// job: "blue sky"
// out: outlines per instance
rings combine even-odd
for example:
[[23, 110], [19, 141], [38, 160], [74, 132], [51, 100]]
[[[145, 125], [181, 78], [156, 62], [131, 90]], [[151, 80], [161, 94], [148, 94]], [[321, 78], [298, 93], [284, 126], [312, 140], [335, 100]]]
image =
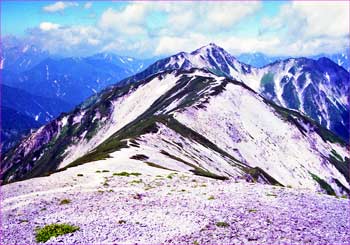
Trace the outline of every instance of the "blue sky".
[[13, 35], [26, 41], [31, 42], [53, 53], [58, 53], [62, 55], [85, 55], [93, 53], [107, 51], [130, 56], [147, 57], [172, 54], [181, 51], [191, 51], [210, 42], [214, 42], [236, 55], [245, 52], [262, 52], [272, 55], [292, 55], [297, 56], [340, 52], [348, 45], [349, 35], [349, 7], [347, 2], [294, 2], [290, 1], [222, 2], [131, 2], [105, 1], [101, 2], [73, 1], [56, 2], [52, 1], [1, 1], [1, 26], [2, 36]]

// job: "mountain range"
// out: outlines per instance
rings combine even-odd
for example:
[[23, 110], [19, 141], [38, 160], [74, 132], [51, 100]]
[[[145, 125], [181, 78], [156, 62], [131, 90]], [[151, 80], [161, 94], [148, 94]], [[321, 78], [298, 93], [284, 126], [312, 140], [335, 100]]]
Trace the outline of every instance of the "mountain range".
[[242, 82], [257, 92], [281, 106], [297, 110], [307, 115], [320, 124], [333, 132], [344, 140], [349, 142], [349, 110], [350, 106], [349, 99], [350, 90], [349, 79], [349, 73], [344, 69], [327, 58], [322, 58], [315, 60], [304, 58], [292, 58], [281, 61], [277, 61], [269, 65], [262, 68], [256, 68], [242, 63], [223, 49], [211, 43], [207, 46], [190, 53], [182, 52], [173, 56], [160, 60], [153, 64], [143, 71], [121, 82], [125, 84], [143, 79], [152, 74], [163, 70], [178, 69], [205, 68], [220, 75], [224, 75]]
[[[6, 107], [6, 114], [2, 113], [3, 117], [7, 116], [10, 108], [13, 113], [10, 115], [19, 120], [13, 120], [19, 124], [13, 123], [8, 124], [9, 120], [3, 120], [1, 150], [6, 151], [12, 146], [16, 144], [18, 140], [31, 129], [39, 127], [57, 117], [60, 113], [69, 111], [86, 99], [112, 84], [141, 70], [153, 61], [152, 59], [146, 60], [140, 60], [130, 57], [120, 56], [108, 53], [102, 53], [87, 57], [73, 58], [65, 58], [51, 55], [35, 46], [12, 40], [8, 41], [5, 40], [1, 57], [1, 61], [2, 107]], [[24, 119], [27, 123], [22, 123]]]
[[348, 72], [327, 58], [316, 60], [302, 59], [290, 59], [259, 69], [242, 63], [215, 44], [209, 44], [190, 53], [183, 52], [156, 62], [143, 71], [116, 84], [91, 97], [68, 114], [62, 114], [57, 118], [28, 136], [3, 156], [2, 178], [5, 183], [45, 175], [89, 162], [104, 160], [110, 162], [131, 162], [171, 170], [190, 173], [216, 179], [238, 178], [270, 184], [321, 191], [331, 195], [349, 195], [350, 184], [349, 171], [348, 131], [344, 130], [349, 122], [344, 119], [349, 113], [349, 97]]
[[[284, 60], [290, 58], [294, 58], [290, 56], [272, 56], [264, 54], [260, 52], [256, 52], [254, 53], [243, 53], [237, 56], [237, 59], [242, 62], [249, 65], [259, 68], [263, 67], [271, 63], [278, 61]], [[348, 47], [344, 52], [331, 54], [323, 54], [307, 56], [306, 58], [314, 59], [318, 59], [324, 57], [331, 59], [332, 61], [340, 66], [341, 66], [349, 72], [350, 72], [350, 65], [349, 60], [350, 54], [350, 50]]]

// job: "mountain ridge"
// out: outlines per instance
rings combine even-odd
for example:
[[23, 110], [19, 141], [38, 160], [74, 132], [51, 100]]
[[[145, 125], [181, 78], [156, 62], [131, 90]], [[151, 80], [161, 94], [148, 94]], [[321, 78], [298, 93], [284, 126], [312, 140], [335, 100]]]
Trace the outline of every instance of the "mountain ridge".
[[[20, 146], [4, 158], [5, 180], [10, 181], [38, 176], [43, 174], [88, 162], [106, 159], [118, 159], [121, 155], [136, 159], [142, 163], [216, 178], [231, 177], [252, 178], [263, 183], [287, 185], [319, 189], [320, 183], [326, 183], [327, 193], [340, 195], [349, 192], [349, 181], [345, 170], [349, 164], [349, 158], [345, 144], [330, 132], [308, 118], [291, 111], [274, 106], [245, 84], [203, 69], [192, 68], [188, 70], [176, 69], [159, 73], [138, 82], [110, 89], [99, 95], [99, 101], [85, 107], [77, 108], [73, 114], [63, 115], [49, 125], [42, 128], [22, 142]], [[308, 165], [303, 166], [307, 157]], [[282, 155], [289, 156], [282, 160]]]

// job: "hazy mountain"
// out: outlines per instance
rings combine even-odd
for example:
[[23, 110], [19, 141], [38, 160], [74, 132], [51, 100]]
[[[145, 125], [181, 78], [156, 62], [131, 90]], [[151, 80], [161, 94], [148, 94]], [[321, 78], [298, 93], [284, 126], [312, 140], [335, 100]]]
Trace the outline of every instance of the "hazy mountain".
[[[293, 57], [283, 56], [271, 56], [258, 52], [254, 53], [244, 53], [238, 56], [237, 57], [238, 60], [246, 64], [248, 64], [252, 66], [260, 68], [274, 62], [287, 59]], [[349, 72], [350, 72], [350, 64], [349, 62], [350, 50], [349, 48], [344, 51], [345, 52], [340, 53], [330, 54], [321, 54], [307, 57], [313, 59], [318, 59], [324, 57], [331, 59], [332, 61], [340, 66], [341, 66]]]
[[29, 93], [20, 89], [10, 87], [2, 84], [1, 89], [2, 97], [1, 95], [2, 127], [2, 150], [5, 151], [11, 146], [15, 145], [18, 140], [32, 129], [40, 126], [49, 122], [58, 116], [62, 112], [67, 112], [73, 108], [74, 106], [58, 99], [54, 98], [53, 99], [35, 95]]

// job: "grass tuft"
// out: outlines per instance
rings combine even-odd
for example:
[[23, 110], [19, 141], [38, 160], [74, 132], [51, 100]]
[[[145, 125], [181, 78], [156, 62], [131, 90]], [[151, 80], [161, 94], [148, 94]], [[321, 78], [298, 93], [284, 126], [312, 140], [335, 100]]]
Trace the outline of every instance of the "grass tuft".
[[121, 172], [119, 173], [113, 173], [113, 176], [123, 176], [127, 177], [132, 176], [139, 176], [143, 174], [135, 172], [130, 173], [126, 172]]
[[49, 224], [51, 225], [47, 225], [41, 228], [36, 229], [36, 232], [35, 237], [37, 242], [45, 242], [49, 240], [50, 238], [55, 237], [66, 234], [74, 232], [80, 229], [79, 227], [70, 225], [68, 224]]
[[216, 225], [218, 227], [229, 227], [230, 225], [226, 222], [217, 222]]
[[61, 200], [59, 204], [62, 205], [68, 204], [72, 202], [71, 201], [70, 199], [65, 199]]

